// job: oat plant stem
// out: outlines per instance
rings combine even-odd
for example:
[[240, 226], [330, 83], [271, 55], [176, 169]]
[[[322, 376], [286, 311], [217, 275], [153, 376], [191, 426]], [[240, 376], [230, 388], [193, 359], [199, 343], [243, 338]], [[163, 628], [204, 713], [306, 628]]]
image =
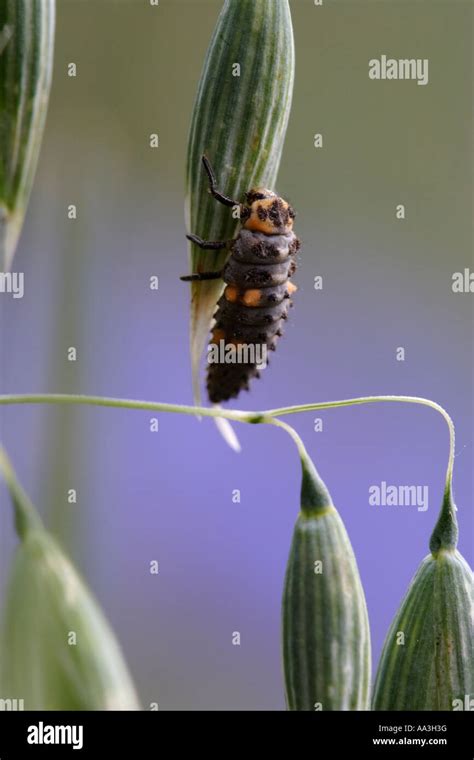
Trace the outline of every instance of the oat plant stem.
[[408, 403], [426, 406], [438, 412], [448, 425], [450, 446], [446, 478], [446, 489], [450, 488], [452, 484], [455, 448], [455, 430], [453, 422], [447, 411], [438, 403], [423, 397], [395, 395], [382, 395], [358, 397], [339, 400], [319, 402], [276, 408], [264, 411], [242, 411], [229, 409], [204, 407], [108, 397], [72, 394], [0, 394], [0, 406], [33, 404], [94, 406], [131, 409], [217, 418], [222, 417], [234, 421], [252, 424], [264, 423], [269, 424], [277, 424], [289, 432], [296, 444], [300, 453], [304, 447], [302, 440], [291, 427], [274, 418], [305, 412], [384, 402]]
[[[384, 395], [359, 397], [276, 408], [264, 411], [243, 411], [228, 409], [202, 407], [156, 402], [95, 396], [64, 394], [9, 394], [0, 396], [0, 405], [38, 404], [98, 406], [102, 407], [123, 408], [166, 413], [176, 413], [194, 416], [221, 418], [249, 424], [272, 424], [284, 429], [291, 437], [296, 444], [303, 466], [310, 460], [302, 440], [293, 428], [276, 418], [297, 413], [376, 403], [408, 403], [426, 406], [438, 412], [448, 425], [450, 446], [443, 501], [438, 519], [430, 541], [430, 548], [433, 554], [441, 550], [449, 550], [455, 548], [458, 534], [456, 510], [452, 494], [452, 483], [455, 448], [455, 431], [452, 419], [443, 407], [430, 399], [414, 396]], [[4, 457], [0, 456], [0, 468], [9, 484], [8, 469], [5, 465]]]

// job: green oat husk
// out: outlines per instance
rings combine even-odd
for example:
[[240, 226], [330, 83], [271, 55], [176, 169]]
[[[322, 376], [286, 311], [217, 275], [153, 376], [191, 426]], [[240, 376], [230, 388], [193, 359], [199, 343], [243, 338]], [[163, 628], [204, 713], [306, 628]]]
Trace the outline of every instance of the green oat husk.
[[283, 597], [282, 618], [283, 660], [287, 706], [291, 710], [367, 710], [369, 706], [370, 662], [370, 633], [365, 598], [356, 562], [347, 532], [326, 488], [317, 474], [312, 463], [303, 461], [303, 479], [301, 497], [301, 511], [296, 523], [287, 567]]
[[21, 230], [36, 169], [46, 116], [52, 73], [54, 40], [55, 0], [4, 0], [0, 5], [0, 271], [6, 271], [10, 269]]
[[377, 672], [373, 701], [373, 710], [426, 710], [445, 711], [461, 709], [474, 697], [474, 585], [472, 569], [456, 548], [458, 532], [455, 510], [450, 485], [444, 495], [441, 512], [430, 542], [431, 554], [423, 560], [392, 623], [386, 638]]
[[42, 526], [39, 516], [19, 484], [5, 455], [0, 450], [0, 463], [14, 503], [20, 544], [17, 548], [9, 581], [2, 628], [0, 655], [0, 698], [23, 700], [25, 710], [127, 710], [140, 709], [134, 687], [118, 643], [98, 604], [63, 551]]

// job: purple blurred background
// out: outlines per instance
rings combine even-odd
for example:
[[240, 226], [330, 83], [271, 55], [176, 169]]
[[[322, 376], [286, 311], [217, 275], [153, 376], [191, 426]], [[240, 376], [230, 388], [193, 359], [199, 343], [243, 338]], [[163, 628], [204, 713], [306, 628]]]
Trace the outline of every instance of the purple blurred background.
[[[470, 23], [473, 9], [462, 3], [332, 3], [319, 8], [302, 1], [292, 3], [297, 61], [294, 103], [277, 189], [298, 209], [297, 230], [303, 241], [294, 310], [271, 366], [237, 405], [254, 409], [372, 394], [424, 395], [444, 405], [454, 418], [457, 432], [455, 491], [461, 533], [459, 548], [472, 565], [473, 295], [452, 293], [451, 274], [471, 266], [472, 174], [467, 157], [472, 149], [472, 84]], [[192, 403], [188, 345], [189, 289], [178, 279], [188, 268], [183, 216], [186, 139], [198, 76], [221, 2], [118, 3], [104, 1], [59, 3], [54, 84], [42, 155], [25, 227], [13, 268], [26, 274], [24, 299], [1, 298], [1, 393], [74, 392], [184, 403]], [[219, 437], [213, 421], [159, 414], [159, 433], [149, 432], [150, 413], [110, 409], [17, 407], [1, 411], [2, 437], [25, 487], [97, 595], [120, 640], [144, 705], [158, 701], [160, 709], [283, 709], [279, 623], [283, 576], [299, 499], [299, 467], [294, 445], [281, 430], [240, 426], [241, 455], [234, 454]], [[434, 411], [409, 405], [381, 405], [303, 414], [291, 420], [303, 438], [342, 515], [353, 544], [367, 596], [376, 664], [387, 628], [427, 547], [441, 499], [448, 451], [447, 426]], [[429, 59], [430, 83], [369, 81], [368, 60], [382, 54]], [[384, 482], [397, 485], [428, 485], [430, 508], [369, 506], [369, 487]], [[2, 591], [15, 544], [7, 496], [1, 488], [0, 563]], [[79, 69], [76, 79], [67, 77], [67, 64], [73, 60]], [[395, 205], [406, 205], [406, 220], [395, 220]], [[147, 147], [151, 132], [159, 133], [160, 148]], [[78, 219], [67, 220], [67, 205], [77, 204]], [[67, 362], [67, 347], [77, 347], [77, 362]], [[78, 489], [77, 505], [66, 501], [69, 488]], [[312, 147], [316, 132], [323, 133], [324, 149]], [[158, 293], [147, 286], [154, 274], [161, 278]], [[315, 275], [325, 278], [322, 292], [313, 289]], [[149, 562], [159, 560], [159, 575], [149, 574]], [[323, 418], [324, 432], [314, 432], [314, 418]], [[396, 348], [405, 347], [406, 361], [396, 361]], [[241, 633], [241, 647], [232, 646], [232, 632]], [[233, 503], [232, 490], [241, 489], [241, 503]]]

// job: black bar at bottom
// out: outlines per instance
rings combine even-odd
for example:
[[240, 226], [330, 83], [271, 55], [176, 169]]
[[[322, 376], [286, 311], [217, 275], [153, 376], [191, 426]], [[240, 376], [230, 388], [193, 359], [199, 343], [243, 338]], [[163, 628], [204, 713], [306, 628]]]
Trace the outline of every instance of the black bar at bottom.
[[0, 760], [18, 760], [24, 757], [122, 757], [133, 756], [133, 760], [139, 760], [181, 752], [218, 754], [224, 758], [238, 755], [244, 760], [261, 748], [267, 757], [274, 748], [281, 754], [289, 749], [294, 757], [303, 754], [321, 758], [343, 753], [348, 758], [356, 755], [387, 758], [400, 756], [426, 758], [451, 758], [461, 760], [474, 758], [474, 716], [472, 712], [442, 712], [394, 713], [376, 712], [354, 713], [224, 712], [94, 712], [12, 712], [0, 712]]

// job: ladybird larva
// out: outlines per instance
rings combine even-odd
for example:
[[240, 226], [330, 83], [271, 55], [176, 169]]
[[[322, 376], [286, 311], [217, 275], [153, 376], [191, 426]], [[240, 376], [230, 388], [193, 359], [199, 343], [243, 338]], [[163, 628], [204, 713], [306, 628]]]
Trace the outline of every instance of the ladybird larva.
[[237, 397], [242, 389], [248, 389], [250, 379], [259, 375], [258, 357], [266, 356], [267, 351], [275, 349], [291, 304], [291, 297], [297, 288], [289, 281], [296, 269], [296, 254], [300, 246], [300, 241], [293, 231], [294, 211], [289, 203], [267, 188], [254, 188], [245, 194], [245, 203], [240, 203], [225, 196], [218, 190], [215, 176], [207, 157], [203, 155], [202, 162], [209, 179], [210, 191], [216, 200], [230, 207], [238, 207], [241, 226], [236, 237], [229, 241], [206, 241], [192, 234], [186, 236], [199, 247], [210, 250], [227, 249], [229, 254], [222, 270], [194, 274], [182, 277], [183, 281], [200, 281], [222, 278], [227, 285], [216, 306], [210, 344], [223, 349], [217, 352], [218, 359], [209, 363], [207, 385], [209, 400], [214, 404]]

